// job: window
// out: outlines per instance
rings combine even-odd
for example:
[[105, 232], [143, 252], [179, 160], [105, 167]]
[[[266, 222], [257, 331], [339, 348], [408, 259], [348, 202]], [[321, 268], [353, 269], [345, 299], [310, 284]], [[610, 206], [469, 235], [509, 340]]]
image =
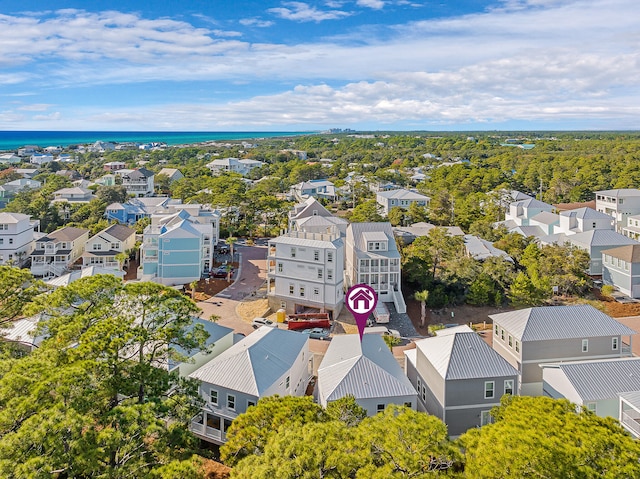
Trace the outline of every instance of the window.
[[327, 262], [333, 262], [333, 252], [327, 252]]
[[385, 407], [385, 405], [383, 404], [377, 404], [377, 412], [379, 413], [384, 411]]
[[501, 338], [504, 342], [505, 338], [505, 332], [502, 328], [501, 330]]
[[247, 408], [251, 407], [256, 405], [257, 404], [253, 401], [249, 400], [247, 402]]
[[14, 243], [14, 239], [13, 238], [9, 238], [9, 244], [13, 244]]
[[591, 403], [587, 403], [586, 406], [587, 410], [591, 412], [596, 413], [596, 403], [594, 402], [589, 402]]
[[496, 323], [495, 328], [495, 334], [498, 335], [499, 331], [498, 325]]
[[313, 294], [314, 296], [318, 296], [320, 292], [319, 288], [314, 288], [313, 290]]
[[0, 237], [0, 244], [3, 244], [4, 243], [4, 239], [1, 239]]
[[481, 411], [480, 419], [481, 417], [480, 426], [484, 426], [491, 423], [492, 421], [491, 415], [489, 410], [484, 410], [486, 411]]
[[219, 431], [220, 429], [221, 424], [220, 417], [215, 415], [207, 414], [207, 420], [206, 422], [208, 427]]
[[495, 386], [495, 385], [494, 381], [486, 381], [484, 384], [484, 398], [486, 399], [490, 399], [494, 398]]
[[294, 258], [296, 257], [296, 248], [291, 248], [290, 254], [291, 252], [291, 257]]
[[318, 250], [314, 250], [314, 261], [319, 261], [319, 252]]
[[412, 408], [412, 402], [406, 402], [405, 401], [404, 406], [408, 408]]
[[514, 380], [505, 380], [504, 385], [504, 394], [514, 395]]
[[515, 343], [515, 350], [516, 352], [520, 352], [520, 348], [519, 341], [516, 340]]
[[421, 390], [421, 379], [419, 378], [417, 378], [417, 391], [420, 392]]
[[93, 248], [93, 250], [101, 250], [102, 248], [102, 244], [98, 243], [94, 243]]
[[300, 297], [304, 297], [305, 295], [305, 288], [301, 286], [299, 289], [299, 293]]
[[285, 381], [285, 388], [288, 389], [289, 389], [290, 385], [290, 376], [287, 376], [286, 380]]
[[227, 408], [231, 410], [235, 410], [235, 395], [229, 394], [227, 396]]
[[294, 285], [292, 284], [290, 284], [289, 287], [289, 294], [292, 295], [293, 295], [295, 291], [294, 289]]
[[583, 339], [582, 342], [582, 352], [588, 352], [588, 339]]
[[0, 230], [8, 230], [8, 224], [0, 224]]
[[509, 347], [513, 347], [513, 342], [512, 337], [510, 334], [508, 337], [508, 343]]
[[211, 389], [213, 390], [210, 390], [210, 400], [211, 404], [218, 406], [218, 392], [219, 391]]
[[612, 337], [612, 350], [618, 350], [619, 348], [619, 338], [617, 337]]
[[426, 401], [426, 387], [424, 383], [422, 386], [422, 400], [425, 401]]
[[283, 272], [283, 265], [282, 263], [278, 263], [277, 269], [278, 267], [278, 272], [281, 273]]
[[333, 270], [329, 269], [328, 271], [327, 269], [327, 278], [328, 280], [332, 280], [333, 278]]
[[113, 250], [117, 250], [121, 249], [119, 247], [119, 243], [111, 243], [111, 249]]
[[323, 277], [323, 271], [322, 269], [318, 269], [317, 272], [317, 277], [318, 279], [322, 279]]

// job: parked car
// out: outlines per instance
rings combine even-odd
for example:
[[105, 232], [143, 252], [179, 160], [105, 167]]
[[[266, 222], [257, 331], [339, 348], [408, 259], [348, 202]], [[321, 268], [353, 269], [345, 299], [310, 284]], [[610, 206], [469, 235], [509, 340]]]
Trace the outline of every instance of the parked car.
[[233, 275], [234, 269], [232, 268], [228, 271], [226, 266], [220, 266], [210, 272], [210, 276], [214, 278], [227, 278], [227, 274], [229, 274]]
[[306, 329], [302, 331], [300, 331], [304, 334], [308, 334], [310, 339], [315, 339], [324, 340], [329, 338], [329, 330], [324, 328], [314, 328], [310, 329]]
[[270, 327], [277, 328], [277, 323], [262, 317], [257, 317], [252, 320], [252, 325], [254, 329], [256, 329], [262, 326], [266, 326]]

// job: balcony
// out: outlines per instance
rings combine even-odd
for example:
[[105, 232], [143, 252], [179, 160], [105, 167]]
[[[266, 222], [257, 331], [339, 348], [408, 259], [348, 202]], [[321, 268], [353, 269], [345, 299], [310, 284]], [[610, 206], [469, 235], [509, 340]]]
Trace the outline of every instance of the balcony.
[[190, 430], [195, 434], [213, 441], [221, 444], [226, 442], [226, 434], [219, 430], [205, 425], [196, 421], [192, 421], [190, 426]]
[[621, 424], [631, 432], [636, 438], [640, 437], [640, 412], [633, 409], [624, 410], [621, 414]]

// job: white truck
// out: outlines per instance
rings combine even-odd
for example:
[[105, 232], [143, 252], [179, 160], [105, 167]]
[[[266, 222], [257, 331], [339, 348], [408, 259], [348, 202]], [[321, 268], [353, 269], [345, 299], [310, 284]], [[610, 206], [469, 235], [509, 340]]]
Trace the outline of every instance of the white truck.
[[373, 315], [375, 320], [377, 324], [389, 323], [390, 318], [390, 314], [387, 307], [382, 301], [378, 301], [374, 310]]

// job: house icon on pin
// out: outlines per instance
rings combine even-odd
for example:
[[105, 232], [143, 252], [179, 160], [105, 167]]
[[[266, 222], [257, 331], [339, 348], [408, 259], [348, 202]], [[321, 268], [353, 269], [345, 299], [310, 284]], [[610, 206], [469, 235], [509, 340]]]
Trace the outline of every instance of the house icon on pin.
[[352, 309], [358, 311], [366, 311], [371, 309], [370, 306], [374, 299], [367, 290], [362, 289], [358, 291], [353, 297], [349, 298], [352, 306]]

